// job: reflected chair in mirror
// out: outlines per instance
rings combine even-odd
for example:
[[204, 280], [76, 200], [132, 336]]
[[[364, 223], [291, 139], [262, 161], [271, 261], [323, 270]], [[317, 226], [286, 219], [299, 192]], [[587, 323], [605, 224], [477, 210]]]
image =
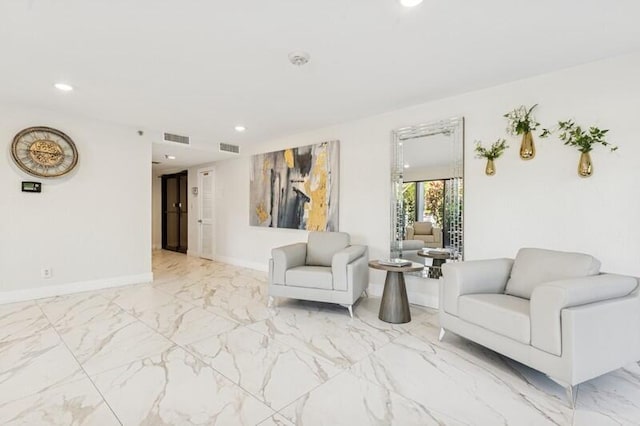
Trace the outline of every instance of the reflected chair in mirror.
[[443, 236], [442, 229], [433, 226], [432, 222], [421, 222], [415, 221], [413, 225], [406, 228], [407, 236], [407, 240], [420, 240], [424, 242], [424, 246], [430, 248], [443, 248]]
[[350, 245], [350, 234], [339, 232], [310, 232], [307, 243], [298, 243], [272, 249], [272, 257], [269, 262], [269, 305], [273, 305], [274, 297], [283, 297], [304, 300], [339, 304], [347, 308], [353, 318], [353, 305], [365, 292], [369, 283], [368, 248], [362, 245]]

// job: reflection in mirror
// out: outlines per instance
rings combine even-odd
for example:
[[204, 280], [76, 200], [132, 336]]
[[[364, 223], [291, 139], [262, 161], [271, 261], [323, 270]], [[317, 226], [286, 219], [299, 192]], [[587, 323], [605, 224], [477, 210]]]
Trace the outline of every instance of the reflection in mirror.
[[453, 118], [447, 120], [407, 127], [395, 130], [392, 135], [392, 204], [391, 257], [405, 259], [424, 264], [425, 268], [421, 276], [432, 278], [441, 277], [440, 265], [447, 261], [461, 260], [464, 252], [463, 241], [463, 183], [464, 123], [463, 118]]

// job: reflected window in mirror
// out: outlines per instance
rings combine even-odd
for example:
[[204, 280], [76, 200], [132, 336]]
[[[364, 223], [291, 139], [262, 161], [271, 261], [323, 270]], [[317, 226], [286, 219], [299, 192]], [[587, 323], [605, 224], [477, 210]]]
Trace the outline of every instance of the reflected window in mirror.
[[415, 222], [428, 222], [437, 230], [434, 234], [441, 233], [441, 237], [430, 243], [426, 243], [424, 247], [443, 248], [452, 246], [455, 232], [454, 225], [462, 219], [453, 220], [455, 216], [461, 215], [462, 211], [455, 208], [455, 203], [448, 202], [448, 195], [454, 190], [456, 183], [454, 178], [443, 179], [403, 182], [403, 207], [405, 227], [405, 235], [403, 240], [407, 239], [407, 229], [413, 228]]

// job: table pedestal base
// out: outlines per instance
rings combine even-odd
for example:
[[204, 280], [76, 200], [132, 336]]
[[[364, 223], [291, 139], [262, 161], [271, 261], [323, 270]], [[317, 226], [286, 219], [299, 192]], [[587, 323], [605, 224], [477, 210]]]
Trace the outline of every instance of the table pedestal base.
[[397, 324], [406, 323], [411, 321], [411, 316], [404, 277], [402, 272], [391, 271], [387, 271], [384, 288], [379, 314], [379, 319], [386, 322]]
[[445, 259], [435, 258], [434, 257], [432, 261], [432, 265], [428, 270], [428, 276], [429, 278], [438, 279], [443, 276], [442, 275], [442, 266], [446, 261]]

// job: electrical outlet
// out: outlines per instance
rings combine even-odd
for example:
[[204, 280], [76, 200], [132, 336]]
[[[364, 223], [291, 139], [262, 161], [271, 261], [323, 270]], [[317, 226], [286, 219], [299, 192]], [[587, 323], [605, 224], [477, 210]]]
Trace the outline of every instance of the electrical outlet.
[[46, 267], [41, 269], [41, 277], [44, 279], [50, 279], [52, 276], [52, 270], [50, 267]]

